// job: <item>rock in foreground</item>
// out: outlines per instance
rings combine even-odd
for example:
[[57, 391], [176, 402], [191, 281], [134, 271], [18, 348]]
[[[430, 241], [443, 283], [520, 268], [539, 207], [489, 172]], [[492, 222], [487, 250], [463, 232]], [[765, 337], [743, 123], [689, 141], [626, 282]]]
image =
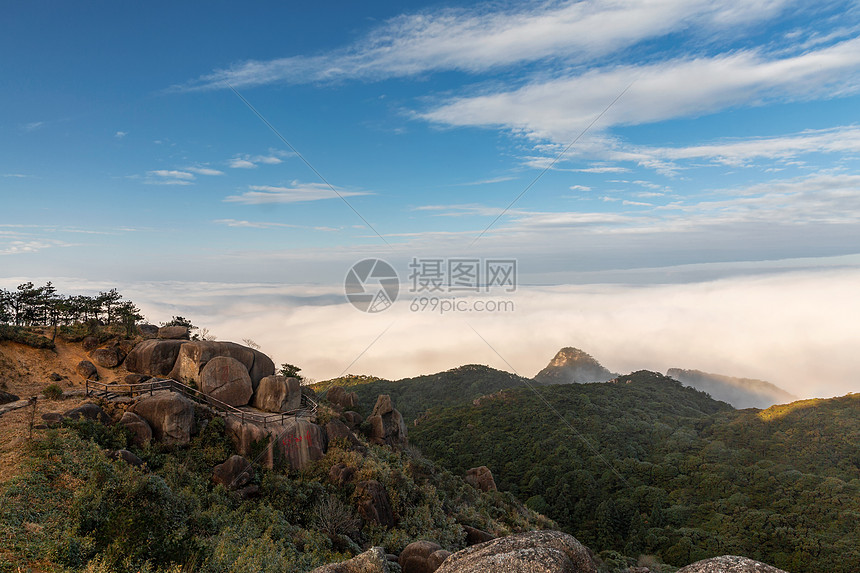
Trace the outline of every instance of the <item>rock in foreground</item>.
[[385, 550], [381, 547], [374, 547], [369, 550], [347, 561], [325, 565], [312, 570], [311, 573], [393, 573], [397, 570], [390, 566], [389, 562], [386, 557]]
[[597, 573], [597, 569], [586, 547], [579, 543], [573, 536], [557, 531], [534, 531], [509, 536], [466, 548], [448, 557], [436, 573]]
[[777, 568], [745, 557], [726, 555], [696, 562], [680, 569], [677, 573], [786, 573], [785, 571]]
[[145, 420], [149, 424], [156, 439], [169, 444], [187, 444], [190, 440], [194, 425], [194, 407], [192, 402], [180, 394], [171, 392], [166, 394], [152, 396], [143, 398], [132, 407], [131, 411]]

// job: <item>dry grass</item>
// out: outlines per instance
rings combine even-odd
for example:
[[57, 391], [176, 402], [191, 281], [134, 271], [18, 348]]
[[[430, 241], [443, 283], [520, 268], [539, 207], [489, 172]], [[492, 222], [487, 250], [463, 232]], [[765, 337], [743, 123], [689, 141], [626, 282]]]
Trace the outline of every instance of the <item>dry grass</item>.
[[[37, 349], [7, 341], [0, 342], [0, 389], [17, 395], [22, 399], [38, 396], [34, 425], [43, 425], [42, 414], [50, 412], [63, 412], [80, 405], [87, 400], [83, 397], [68, 398], [60, 400], [49, 400], [40, 394], [43, 389], [53, 383], [48, 376], [55, 372], [68, 378], [56, 383], [65, 391], [84, 389], [84, 380], [75, 371], [75, 367], [81, 360], [90, 359], [78, 343], [70, 343], [57, 338], [55, 350]], [[32, 410], [29, 406], [0, 416], [0, 484], [20, 473], [22, 459], [21, 446], [28, 437]], [[128, 373], [123, 366], [113, 369], [98, 368], [100, 379], [105, 381], [120, 380]], [[33, 430], [34, 437], [38, 436], [41, 430]]]

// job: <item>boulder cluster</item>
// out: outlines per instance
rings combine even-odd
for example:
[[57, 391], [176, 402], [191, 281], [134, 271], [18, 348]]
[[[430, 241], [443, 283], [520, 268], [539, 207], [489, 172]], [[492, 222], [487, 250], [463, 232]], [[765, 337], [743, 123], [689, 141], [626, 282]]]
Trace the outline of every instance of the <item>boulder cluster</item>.
[[[597, 573], [599, 569], [592, 552], [572, 536], [558, 531], [545, 530], [521, 533], [476, 544], [452, 554], [431, 541], [420, 540], [407, 545], [399, 556], [387, 554], [383, 547], [375, 547], [347, 561], [325, 565], [314, 569], [311, 573], [554, 573]], [[787, 573], [779, 569], [747, 558], [732, 556], [722, 556], [698, 562], [680, 569], [677, 573]], [[627, 570], [648, 573], [649, 568], [637, 567]]]

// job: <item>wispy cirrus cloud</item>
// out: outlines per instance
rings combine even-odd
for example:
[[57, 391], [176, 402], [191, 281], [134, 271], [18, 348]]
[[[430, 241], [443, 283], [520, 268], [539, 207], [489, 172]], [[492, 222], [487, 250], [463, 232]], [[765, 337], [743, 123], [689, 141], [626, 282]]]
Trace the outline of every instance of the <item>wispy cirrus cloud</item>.
[[148, 171], [143, 179], [143, 183], [158, 185], [192, 185], [196, 178], [193, 173], [188, 171], [176, 170], [155, 170]]
[[758, 105], [768, 101], [793, 101], [814, 98], [830, 98], [860, 92], [860, 38], [854, 38], [826, 47], [795, 55], [775, 57], [755, 48], [707, 57], [680, 58], [643, 65], [627, 65], [591, 69], [583, 73], [533, 80], [518, 88], [450, 99], [419, 115], [429, 121], [450, 126], [470, 126], [500, 128], [541, 140], [569, 142], [629, 86], [629, 90], [601, 119], [594, 129], [599, 130], [618, 125], [636, 125], [711, 113], [737, 106]]
[[289, 187], [283, 186], [251, 185], [248, 191], [239, 195], [227, 196], [223, 201], [247, 204], [263, 204], [286, 203], [314, 201], [328, 199], [338, 198], [338, 194], [342, 197], [369, 195], [373, 193], [361, 191], [350, 191], [338, 189], [337, 194], [332, 191], [327, 185], [320, 183], [304, 183], [294, 180]]
[[245, 220], [227, 219], [219, 219], [213, 221], [213, 223], [230, 227], [239, 228], [243, 228], [264, 229], [284, 227], [287, 228], [296, 228], [300, 226], [290, 224], [275, 222], [254, 222]]
[[295, 56], [263, 61], [254, 60], [238, 63], [229, 68], [216, 70], [184, 85], [174, 86], [175, 90], [225, 89], [228, 82], [236, 88], [276, 83], [308, 83], [347, 79], [376, 80], [446, 70], [480, 73], [541, 60], [563, 60], [566, 64], [588, 62], [625, 49], [644, 41], [683, 31], [729, 30], [733, 33], [779, 14], [788, 6], [798, 4], [789, 0], [774, 0], [743, 4], [730, 0], [583, 0], [520, 5], [483, 4], [469, 9], [453, 8], [402, 15], [389, 20], [352, 45], [332, 52], [310, 56]]
[[260, 164], [271, 165], [282, 164], [283, 158], [290, 157], [293, 153], [275, 149], [271, 149], [267, 155], [261, 155], [239, 154], [230, 159], [227, 163], [230, 168], [237, 169], [256, 169]]
[[226, 174], [224, 172], [216, 169], [205, 167], [188, 167], [184, 170], [200, 175], [211, 176], [222, 176]]

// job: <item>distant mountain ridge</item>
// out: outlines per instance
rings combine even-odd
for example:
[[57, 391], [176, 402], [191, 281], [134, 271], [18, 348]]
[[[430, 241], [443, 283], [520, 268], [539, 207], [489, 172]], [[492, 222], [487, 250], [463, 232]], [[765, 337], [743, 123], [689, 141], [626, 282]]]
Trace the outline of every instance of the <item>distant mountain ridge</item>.
[[754, 408], [765, 409], [777, 404], [783, 404], [800, 399], [770, 382], [756, 379], [742, 378], [704, 372], [697, 370], [688, 370], [677, 368], [672, 368], [667, 371], [667, 375], [687, 385], [708, 393], [715, 399], [727, 402], [736, 408]]
[[547, 384], [581, 383], [604, 382], [617, 378], [619, 374], [611, 372], [600, 364], [597, 360], [587, 353], [574, 347], [565, 347], [560, 349], [548, 365], [534, 377], [536, 381]]

